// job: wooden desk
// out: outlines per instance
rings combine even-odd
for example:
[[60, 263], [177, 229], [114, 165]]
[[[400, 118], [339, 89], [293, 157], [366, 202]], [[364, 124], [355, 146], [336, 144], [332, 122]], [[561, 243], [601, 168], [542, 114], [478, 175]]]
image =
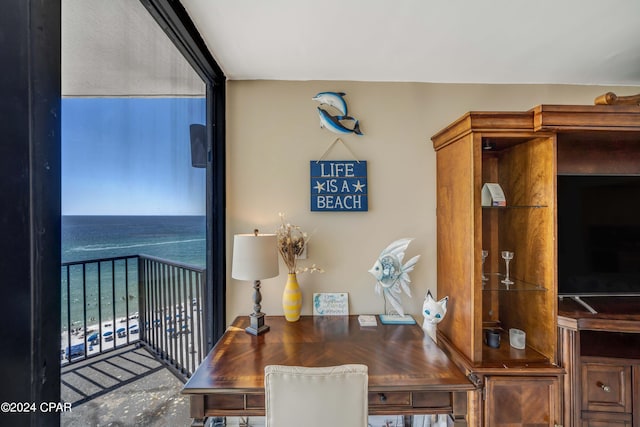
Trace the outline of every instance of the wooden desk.
[[475, 387], [434, 342], [423, 331], [418, 325], [383, 325], [379, 323], [377, 327], [360, 327], [356, 316], [304, 316], [297, 322], [289, 323], [282, 317], [266, 317], [266, 323], [271, 327], [270, 331], [257, 337], [246, 333], [244, 329], [248, 324], [248, 318], [244, 316], [235, 320], [186, 384], [182, 392], [190, 396], [190, 414], [195, 426], [203, 424], [207, 416], [261, 416], [265, 415], [264, 394], [264, 367], [271, 364], [292, 365], [312, 367], [359, 363], [367, 365], [369, 373], [369, 414], [374, 415], [399, 415], [445, 413], [452, 414], [458, 425], [466, 425], [467, 393]]

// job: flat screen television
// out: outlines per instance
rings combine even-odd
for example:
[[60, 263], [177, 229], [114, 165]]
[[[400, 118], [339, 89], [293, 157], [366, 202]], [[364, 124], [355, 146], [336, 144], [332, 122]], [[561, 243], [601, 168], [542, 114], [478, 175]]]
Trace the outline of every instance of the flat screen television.
[[615, 296], [640, 295], [640, 176], [560, 175], [557, 180], [558, 296]]

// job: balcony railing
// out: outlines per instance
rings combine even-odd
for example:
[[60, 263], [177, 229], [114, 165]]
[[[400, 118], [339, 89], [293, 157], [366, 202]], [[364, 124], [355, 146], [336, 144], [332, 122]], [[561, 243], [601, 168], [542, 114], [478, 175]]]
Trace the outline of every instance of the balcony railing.
[[144, 320], [145, 327], [141, 331], [141, 340], [150, 349], [154, 351], [159, 358], [178, 371], [178, 373], [188, 377], [193, 373], [203, 358], [205, 347], [203, 323], [203, 301], [206, 270], [191, 266], [148, 256], [141, 256], [139, 263], [140, 278], [139, 283], [140, 305], [140, 318]]
[[137, 342], [145, 346], [177, 374], [185, 378], [190, 376], [201, 361], [205, 350], [203, 322], [203, 300], [206, 270], [192, 266], [143, 255], [137, 255], [63, 263], [61, 272], [62, 294], [62, 316], [61, 363], [65, 364], [86, 359]]

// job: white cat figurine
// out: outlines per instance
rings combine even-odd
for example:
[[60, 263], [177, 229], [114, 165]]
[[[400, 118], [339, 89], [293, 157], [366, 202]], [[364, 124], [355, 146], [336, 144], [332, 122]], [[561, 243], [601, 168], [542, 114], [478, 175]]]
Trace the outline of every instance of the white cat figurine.
[[434, 299], [429, 290], [425, 297], [423, 304], [422, 312], [424, 319], [422, 327], [435, 343], [437, 342], [436, 333], [436, 327], [439, 322], [442, 321], [446, 314], [447, 310], [448, 296], [445, 297], [438, 301]]

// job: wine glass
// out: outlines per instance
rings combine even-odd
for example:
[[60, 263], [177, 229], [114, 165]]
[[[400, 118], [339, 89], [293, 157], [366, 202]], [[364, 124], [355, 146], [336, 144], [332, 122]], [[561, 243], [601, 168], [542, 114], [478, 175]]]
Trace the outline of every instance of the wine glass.
[[483, 250], [481, 251], [482, 259], [482, 281], [487, 281], [488, 279], [488, 278], [484, 273], [484, 267], [485, 261], [488, 256], [488, 252], [487, 250]]
[[502, 258], [505, 260], [506, 266], [506, 271], [505, 278], [500, 282], [508, 286], [514, 283], [509, 277], [509, 265], [510, 261], [514, 256], [514, 252], [508, 251], [502, 251], [501, 254]]

